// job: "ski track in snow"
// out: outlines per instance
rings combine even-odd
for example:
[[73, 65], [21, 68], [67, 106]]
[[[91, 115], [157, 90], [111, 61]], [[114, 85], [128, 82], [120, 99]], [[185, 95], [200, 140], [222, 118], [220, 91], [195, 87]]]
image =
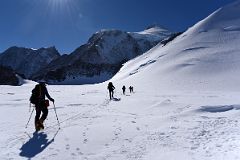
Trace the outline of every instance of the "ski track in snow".
[[[33, 133], [33, 116], [27, 129], [23, 128], [29, 116], [27, 101], [26, 97], [33, 86], [25, 86], [21, 88], [8, 87], [1, 90], [1, 100], [0, 105], [3, 110], [1, 113], [0, 146], [0, 159], [62, 159], [86, 159], [90, 160], [123, 159], [130, 160], [167, 159], [175, 159], [177, 154], [180, 159], [239, 159], [238, 153], [240, 149], [239, 136], [240, 136], [239, 129], [240, 124], [238, 116], [239, 106], [237, 102], [237, 93], [222, 94], [205, 92], [197, 93], [186, 92], [181, 94], [175, 93], [160, 93], [148, 92], [150, 93], [138, 92], [125, 96], [120, 93], [116, 93], [117, 101], [109, 101], [106, 93], [103, 88], [91, 92], [92, 88], [78, 86], [71, 90], [72, 95], [64, 94], [69, 87], [62, 87], [50, 86], [49, 90], [56, 99], [57, 112], [60, 120], [61, 129], [59, 131], [53, 108], [49, 108], [49, 116], [45, 123], [46, 129], [37, 135]], [[9, 90], [15, 90], [14, 97], [10, 97], [4, 92]], [[90, 92], [80, 92], [89, 88]], [[59, 92], [53, 92], [58, 88]], [[21, 94], [22, 90], [27, 94]], [[9, 115], [15, 114], [15, 118]], [[29, 144], [34, 146], [29, 148]], [[147, 98], [142, 99], [143, 95]]]

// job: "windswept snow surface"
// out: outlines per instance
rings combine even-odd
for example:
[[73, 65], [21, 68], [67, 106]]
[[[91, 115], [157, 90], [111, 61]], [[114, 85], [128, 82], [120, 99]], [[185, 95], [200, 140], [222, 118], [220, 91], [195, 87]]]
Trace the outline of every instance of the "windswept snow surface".
[[57, 160], [61, 159], [116, 160], [159, 160], [164, 159], [173, 160], [177, 159], [182, 160], [190, 159], [194, 160], [231, 159], [240, 159], [239, 153], [240, 149], [239, 127], [240, 127], [239, 113], [240, 105], [239, 92], [188, 91], [182, 92], [178, 91], [170, 92], [169, 91], [149, 90], [142, 88], [135, 89], [135, 93], [131, 94], [127, 91], [126, 95], [122, 95], [121, 88], [122, 84], [116, 84], [115, 100], [109, 101], [108, 97], [108, 93], [106, 89], [106, 84], [97, 85], [75, 86], [48, 86], [49, 93], [55, 98], [56, 111], [60, 121], [61, 128], [59, 131], [57, 121], [52, 104], [49, 108], [49, 116], [45, 123], [46, 130], [34, 134], [34, 113], [27, 129], [25, 126], [30, 115], [28, 99], [31, 91], [35, 84], [31, 83], [27, 83], [20, 87], [4, 86], [0, 86], [0, 104], [1, 108], [0, 117], [0, 159], [46, 159]]

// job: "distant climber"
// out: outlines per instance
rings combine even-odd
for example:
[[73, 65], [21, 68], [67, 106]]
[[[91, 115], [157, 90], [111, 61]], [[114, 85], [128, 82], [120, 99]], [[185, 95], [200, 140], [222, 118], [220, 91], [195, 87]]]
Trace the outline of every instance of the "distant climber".
[[113, 97], [115, 87], [113, 86], [112, 82], [109, 82], [107, 89], [109, 90], [110, 101]]
[[[46, 119], [48, 115], [48, 111], [49, 101], [47, 100], [45, 100], [46, 95], [48, 99], [54, 103], [54, 99], [50, 96], [46, 87], [46, 82], [44, 81], [40, 81], [35, 87], [32, 91], [32, 95], [30, 99], [30, 102], [34, 104], [35, 104], [36, 115], [35, 118], [35, 127], [36, 131], [38, 131], [42, 129], [44, 129], [44, 127], [43, 123], [45, 119]], [[42, 116], [41, 116], [41, 112], [42, 112]], [[41, 117], [40, 119], [40, 115]]]
[[130, 86], [129, 89], [130, 93], [134, 92], [133, 91], [133, 86]]
[[124, 86], [123, 85], [122, 89], [124, 96], [125, 94], [126, 87]]

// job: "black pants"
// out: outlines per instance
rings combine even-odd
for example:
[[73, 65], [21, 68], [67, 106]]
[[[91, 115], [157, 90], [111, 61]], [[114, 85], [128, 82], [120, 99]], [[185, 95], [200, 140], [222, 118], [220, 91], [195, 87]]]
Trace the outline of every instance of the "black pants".
[[113, 90], [109, 90], [109, 95], [111, 100], [113, 97], [113, 92], [114, 94]]
[[[45, 101], [42, 101], [38, 103], [35, 108], [36, 110], [35, 122], [36, 124], [39, 120], [40, 118], [43, 122], [47, 117], [48, 113], [48, 109], [45, 105]], [[41, 111], [43, 113], [42, 116], [41, 115]], [[39, 117], [41, 116], [41, 118]]]

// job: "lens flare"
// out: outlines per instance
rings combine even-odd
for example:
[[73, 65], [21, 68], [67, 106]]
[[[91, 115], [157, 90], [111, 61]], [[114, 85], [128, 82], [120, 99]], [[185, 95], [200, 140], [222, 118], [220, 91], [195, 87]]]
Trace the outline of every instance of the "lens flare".
[[56, 6], [62, 6], [66, 4], [72, 0], [48, 0], [51, 5]]
[[55, 11], [57, 12], [60, 11], [66, 10], [66, 8], [67, 8], [71, 5], [72, 1], [71, 3], [72, 0], [48, 0], [48, 7], [49, 7]]
[[77, 0], [47, 0], [47, 11], [49, 16], [51, 16], [48, 18], [56, 18], [60, 19], [64, 17], [68, 17], [68, 19], [72, 19], [76, 13], [80, 12], [79, 10], [79, 6], [77, 2], [80, 2]]

